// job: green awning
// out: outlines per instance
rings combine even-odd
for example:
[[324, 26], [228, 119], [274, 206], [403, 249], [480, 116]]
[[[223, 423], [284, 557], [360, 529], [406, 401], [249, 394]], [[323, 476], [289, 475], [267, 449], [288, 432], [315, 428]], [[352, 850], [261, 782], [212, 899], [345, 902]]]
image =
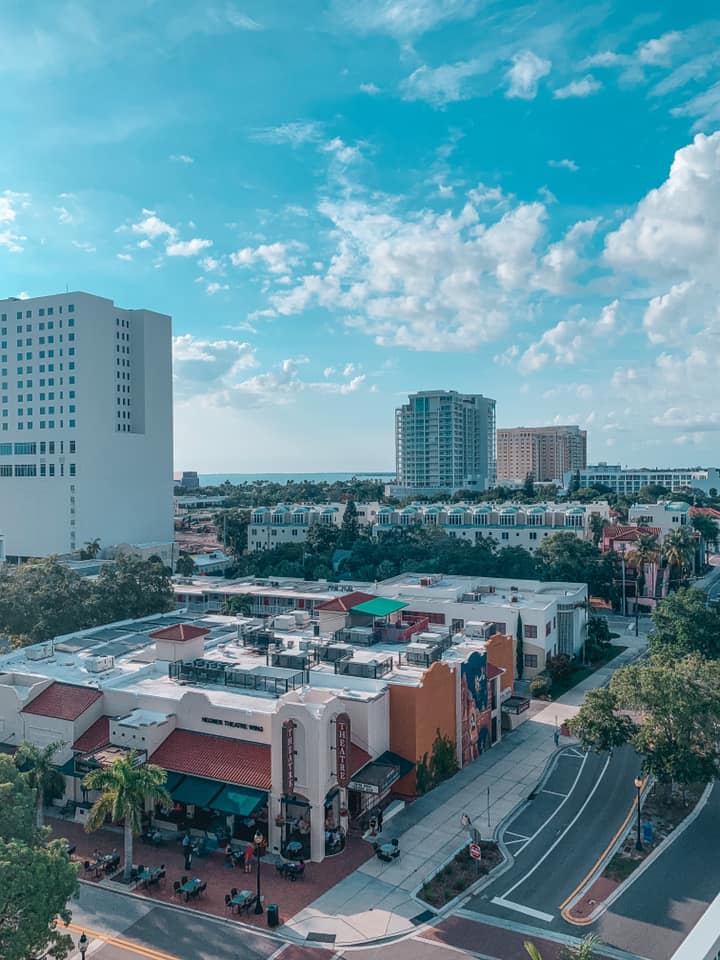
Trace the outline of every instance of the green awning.
[[212, 808], [218, 811], [248, 817], [267, 801], [267, 793], [247, 787], [233, 785], [224, 787], [220, 793], [212, 802]]
[[184, 779], [185, 775], [177, 772], [167, 772], [167, 779], [164, 786], [167, 791], [172, 794], [179, 784]]
[[190, 804], [207, 809], [211, 808], [213, 798], [219, 793], [222, 787], [219, 783], [188, 775], [171, 792], [172, 797], [175, 802]]
[[375, 617], [383, 617], [388, 615], [408, 606], [407, 603], [379, 597], [372, 599], [351, 608], [351, 613], [363, 614]]

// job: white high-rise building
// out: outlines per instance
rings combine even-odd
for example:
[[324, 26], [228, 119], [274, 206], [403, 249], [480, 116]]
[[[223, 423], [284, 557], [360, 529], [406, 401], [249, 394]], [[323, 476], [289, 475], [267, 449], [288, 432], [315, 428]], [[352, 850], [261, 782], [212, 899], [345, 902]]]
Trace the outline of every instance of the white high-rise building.
[[391, 488], [396, 495], [407, 496], [452, 492], [462, 489], [485, 489], [494, 486], [496, 477], [495, 401], [480, 395], [461, 394], [455, 391], [424, 391], [409, 396], [408, 402], [396, 410], [396, 457], [397, 487]]
[[171, 317], [150, 311], [119, 309], [111, 300], [78, 292], [22, 300], [11, 298], [0, 301], [0, 521], [7, 557], [27, 557], [69, 553], [98, 537], [103, 548], [121, 544], [169, 543], [173, 538], [172, 495], [172, 408]]

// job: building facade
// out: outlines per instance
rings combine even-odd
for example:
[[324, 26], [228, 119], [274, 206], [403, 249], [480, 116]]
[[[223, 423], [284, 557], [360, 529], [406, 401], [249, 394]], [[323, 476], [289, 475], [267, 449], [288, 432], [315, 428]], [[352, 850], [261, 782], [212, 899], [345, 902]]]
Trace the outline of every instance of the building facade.
[[[311, 528], [316, 524], [338, 528], [342, 525], [347, 503], [332, 503], [328, 504], [277, 504], [272, 507], [255, 507], [251, 511], [247, 537], [248, 552], [264, 551], [284, 543], [301, 543], [305, 541]], [[356, 504], [358, 526], [368, 526], [375, 522], [380, 506], [378, 502]]]
[[632, 469], [605, 463], [599, 463], [574, 473], [570, 471], [563, 476], [563, 484], [566, 489], [571, 489], [573, 484], [579, 480], [579, 487], [588, 487], [598, 484], [607, 487], [614, 493], [622, 495], [631, 495], [639, 493], [642, 487], [650, 485], [661, 485], [673, 492], [692, 489], [698, 489], [709, 494], [712, 490], [720, 491], [720, 471], [716, 468], [646, 468]]
[[396, 410], [395, 426], [396, 442], [396, 484], [392, 490], [397, 497], [452, 492], [461, 489], [487, 489], [495, 484], [496, 466], [495, 401], [480, 395], [461, 394], [455, 391], [425, 391], [409, 396], [408, 402]]
[[79, 292], [21, 300], [12, 298], [0, 301], [0, 528], [4, 530], [7, 555], [21, 558], [73, 552], [89, 540], [99, 539], [103, 547], [119, 543], [172, 542], [172, 390], [170, 317], [145, 310], [122, 310], [108, 299]]
[[576, 426], [550, 426], [546, 427], [521, 427], [497, 430], [497, 482], [521, 483], [530, 475], [537, 482], [561, 481], [566, 472], [581, 470], [587, 466], [587, 432]]

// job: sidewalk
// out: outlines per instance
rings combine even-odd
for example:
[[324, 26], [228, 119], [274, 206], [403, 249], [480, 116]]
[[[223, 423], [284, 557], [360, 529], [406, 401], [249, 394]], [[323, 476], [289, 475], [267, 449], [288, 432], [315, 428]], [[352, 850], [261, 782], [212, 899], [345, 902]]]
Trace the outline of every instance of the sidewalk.
[[485, 839], [493, 836], [500, 823], [534, 790], [555, 750], [554, 729], [576, 714], [586, 692], [606, 684], [615, 669], [634, 660], [643, 649], [647, 639], [629, 634], [621, 640], [629, 649], [567, 693], [535, 714], [532, 718], [473, 763], [423, 797], [412, 803], [388, 823], [381, 840], [399, 839], [401, 856], [388, 865], [373, 857], [287, 922], [279, 932], [299, 942], [319, 934], [341, 947], [408, 933], [428, 917], [423, 904], [411, 895], [466, 842], [467, 833], [459, 821], [463, 812], [469, 815]]

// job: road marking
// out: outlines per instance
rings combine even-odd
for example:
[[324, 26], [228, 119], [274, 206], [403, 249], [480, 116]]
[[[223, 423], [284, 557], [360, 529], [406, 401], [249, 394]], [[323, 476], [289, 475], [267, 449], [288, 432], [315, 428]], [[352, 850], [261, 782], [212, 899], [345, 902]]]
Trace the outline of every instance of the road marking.
[[511, 836], [519, 838], [523, 840], [529, 840], [530, 838], [525, 835], [520, 834], [514, 831], [506, 831], [503, 836]]
[[[569, 915], [565, 916], [565, 909], [570, 902], [580, 891], [600, 865], [620, 836], [627, 828], [631, 818], [636, 811], [638, 803], [637, 797], [633, 802], [629, 811], [620, 827], [615, 834], [610, 842], [591, 869], [572, 892], [559, 906], [559, 908], [563, 916], [568, 922], [575, 923], [589, 923], [593, 921], [587, 920], [581, 921], [570, 919]], [[647, 784], [647, 777], [645, 777], [641, 789], [641, 794]]]
[[[503, 896], [507, 896], [523, 883], [536, 871], [563, 839], [580, 817], [589, 803], [600, 784], [610, 763], [610, 756], [608, 756], [604, 766], [587, 797], [578, 811], [566, 828], [561, 833], [541, 858], [538, 859], [528, 873], [512, 886]], [[559, 805], [558, 810], [562, 807], [566, 800]]]
[[552, 820], [562, 808], [573, 791], [581, 775], [587, 760], [587, 755], [585, 755], [579, 767], [578, 771], [568, 794], [555, 809], [546, 820], [541, 825], [528, 839], [528, 843], [535, 839], [539, 834]]
[[560, 755], [561, 757], [565, 756], [575, 758], [582, 758], [587, 755], [579, 751], [574, 748], [570, 748]]
[[495, 904], [506, 908], [510, 910], [518, 912], [548, 923], [554, 919], [552, 914], [548, 914], [543, 912], [515, 902], [507, 900], [503, 897], [494, 897], [491, 902]]
[[101, 940], [110, 945], [119, 947], [151, 960], [179, 960], [176, 956], [153, 949], [123, 938], [100, 932], [78, 924], [71, 923], [66, 925], [66, 929], [78, 934], [85, 933], [89, 939]]
[[564, 794], [559, 792], [543, 788], [540, 792], [564, 798], [567, 798], [568, 794]]
[[508, 847], [517, 844], [523, 844], [523, 849], [527, 844], [527, 839], [521, 839], [507, 840], [503, 838], [504, 845]]

